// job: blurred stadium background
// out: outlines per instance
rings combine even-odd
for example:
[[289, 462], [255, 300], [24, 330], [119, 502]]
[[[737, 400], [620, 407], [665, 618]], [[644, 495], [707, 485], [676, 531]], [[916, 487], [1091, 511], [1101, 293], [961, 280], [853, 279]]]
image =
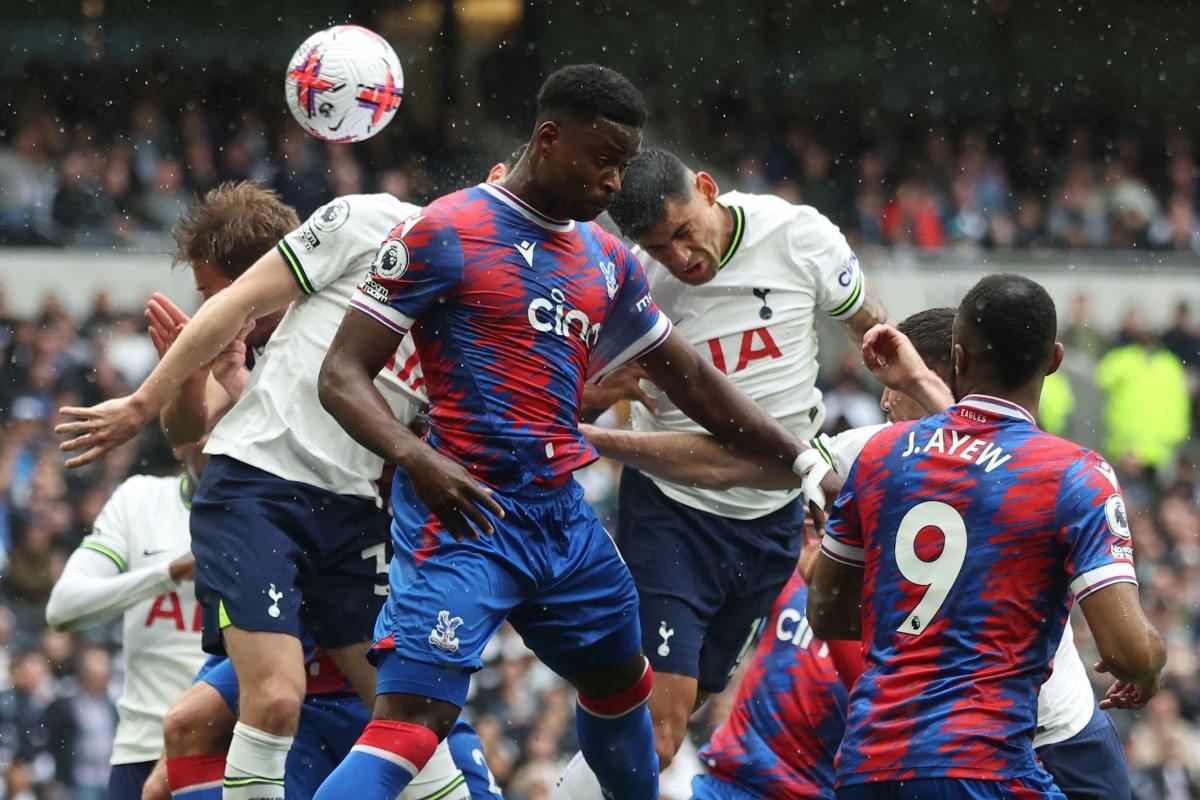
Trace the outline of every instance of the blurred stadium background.
[[[1169, 643], [1168, 687], [1140, 716], [1117, 714], [1141, 799], [1200, 797], [1200, 531], [1198, 455], [1190, 434], [1200, 409], [1200, 324], [1191, 310], [1200, 302], [1200, 113], [1195, 98], [1200, 22], [1192, 4], [1157, 0], [1079, 4], [1001, 0], [821, 3], [814, 0], [537, 2], [533, 0], [209, 2], [1, 0], [0, 21], [0, 737], [1, 798], [101, 798], [122, 671], [117, 624], [70, 637], [47, 630], [42, 615], [51, 584], [114, 486], [131, 472], [171, 470], [170, 456], [154, 429], [97, 468], [67, 475], [51, 431], [57, 407], [126, 394], [156, 362], [140, 317], [148, 292], [161, 289], [187, 309], [197, 303], [186, 269], [170, 269], [170, 227], [192, 196], [225, 180], [250, 178], [277, 189], [304, 216], [333, 194], [385, 190], [417, 203], [480, 178], [528, 135], [535, 90], [543, 74], [564, 63], [593, 60], [624, 70], [645, 92], [653, 111], [645, 141], [673, 147], [729, 188], [771, 192], [818, 207], [847, 233], [890, 310], [899, 317], [931, 305], [954, 305], [981, 272], [1022, 271], [1044, 282], [1057, 300], [1068, 362], [1061, 378], [1048, 386], [1043, 424], [1101, 450], [1123, 475], [1138, 552], [1144, 602]], [[323, 145], [299, 132], [282, 103], [283, 65], [294, 47], [314, 29], [349, 21], [376, 28], [394, 44], [406, 71], [406, 98], [397, 119], [376, 138], [358, 145]], [[513, 800], [543, 800], [574, 744], [569, 691], [507, 633], [494, 643], [469, 708], [498, 777]], [[877, 395], [839, 330], [822, 330], [823, 379], [831, 429], [877, 421]], [[612, 513], [615, 469], [602, 463], [582, 476], [601, 513]], [[727, 696], [698, 715], [692, 735], [697, 747], [726, 712]], [[681, 758], [663, 796], [682, 799], [695, 756]]]

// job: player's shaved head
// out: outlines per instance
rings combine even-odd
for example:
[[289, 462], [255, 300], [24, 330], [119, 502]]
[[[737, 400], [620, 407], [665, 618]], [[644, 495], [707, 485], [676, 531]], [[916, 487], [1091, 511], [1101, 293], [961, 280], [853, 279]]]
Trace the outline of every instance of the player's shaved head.
[[956, 310], [949, 307], [941, 307], [925, 310], [911, 315], [897, 325], [897, 329], [909, 339], [926, 365], [931, 369], [949, 386], [953, 367], [953, 335]]
[[675, 154], [661, 148], [647, 148], [639, 152], [632, 160], [623, 178], [621, 191], [609, 208], [610, 215], [624, 236], [636, 242], [666, 217], [668, 200], [687, 202], [693, 191], [694, 174]]
[[1028, 278], [1013, 274], [998, 274], [984, 277], [965, 295], [957, 311], [954, 326], [954, 343], [964, 353], [957, 355], [956, 382], [961, 382], [965, 372], [971, 372], [971, 386], [991, 386], [1008, 391], [1021, 389], [1045, 376], [1056, 357], [1056, 311], [1053, 301], [1043, 287]]
[[558, 122], [591, 122], [598, 117], [621, 125], [639, 129], [646, 123], [647, 109], [640, 92], [620, 72], [595, 64], [581, 64], [563, 67], [550, 75], [541, 86], [537, 98], [538, 124], [550, 120]]

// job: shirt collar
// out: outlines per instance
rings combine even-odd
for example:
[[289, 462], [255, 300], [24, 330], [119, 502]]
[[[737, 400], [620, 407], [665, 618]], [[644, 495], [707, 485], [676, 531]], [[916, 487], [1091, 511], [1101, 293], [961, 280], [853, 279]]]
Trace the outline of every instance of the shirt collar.
[[1025, 421], [1037, 425], [1035, 418], [1024, 408], [1010, 401], [992, 396], [980, 394], [970, 394], [958, 402], [957, 406], [970, 408], [990, 414]]
[[746, 221], [744, 209], [737, 205], [721, 203], [733, 214], [734, 226], [730, 242], [725, 252], [721, 257], [717, 266], [718, 271], [722, 268], [732, 259], [744, 237]]
[[496, 184], [479, 184], [480, 188], [524, 217], [535, 224], [546, 229], [562, 233], [572, 231], [575, 224], [574, 220], [557, 220], [543, 214], [522, 200], [511, 192]]

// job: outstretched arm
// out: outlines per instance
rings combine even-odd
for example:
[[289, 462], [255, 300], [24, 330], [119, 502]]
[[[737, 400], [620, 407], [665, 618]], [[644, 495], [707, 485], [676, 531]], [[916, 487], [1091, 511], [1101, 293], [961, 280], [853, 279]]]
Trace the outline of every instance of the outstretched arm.
[[764, 466], [789, 468], [806, 446], [733, 384], [727, 377], [701, 358], [694, 348], [676, 331], [672, 332], [663, 343], [641, 357], [640, 363], [650, 377], [686, 415], [711, 432], [719, 444]]
[[209, 365], [237, 336], [249, 322], [283, 308], [300, 297], [302, 293], [283, 257], [274, 249], [263, 256], [229, 287], [208, 300], [184, 328], [158, 365], [132, 395], [107, 401], [89, 408], [67, 407], [60, 412], [77, 420], [56, 426], [56, 434], [75, 436], [60, 446], [65, 452], [86, 451], [66, 461], [67, 467], [80, 467], [103, 457], [106, 453], [135, 436], [196, 371]]
[[323, 362], [318, 383], [318, 393], [321, 404], [356, 441], [388, 462], [396, 464], [406, 471], [418, 496], [456, 539], [479, 538], [474, 527], [488, 535], [494, 531], [484, 509], [501, 518], [504, 512], [488, 490], [474, 480], [464, 467], [440, 455], [397, 419], [374, 383], [375, 377], [397, 350], [404, 335], [352, 306], [347, 312]]
[[740, 458], [719, 444], [711, 435], [679, 432], [642, 432], [604, 428], [583, 424], [580, 429], [601, 455], [638, 469], [643, 472], [677, 483], [707, 489], [722, 489], [734, 486], [748, 486], [767, 489], [784, 489], [801, 487], [801, 480], [790, 468], [781, 463], [763, 464]]

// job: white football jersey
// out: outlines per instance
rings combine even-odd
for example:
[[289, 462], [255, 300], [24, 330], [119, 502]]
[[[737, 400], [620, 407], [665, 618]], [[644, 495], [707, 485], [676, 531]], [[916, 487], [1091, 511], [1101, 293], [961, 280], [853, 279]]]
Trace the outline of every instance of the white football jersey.
[[[729, 192], [718, 199], [735, 214], [734, 234], [714, 279], [696, 287], [675, 279], [668, 270], [640, 249], [635, 251], [645, 268], [653, 298], [681, 335], [764, 409], [802, 439], [815, 435], [825, 417], [820, 392], [816, 387], [818, 342], [814, 315], [820, 310], [839, 320], [851, 317], [863, 304], [865, 279], [856, 257], [839, 229], [812, 207], [793, 205], [778, 197]], [[799, 490], [770, 491], [740, 487], [727, 490], [706, 490], [652, 478], [665, 495], [690, 507], [736, 519], [755, 519], [777, 510], [799, 495]], [[643, 385], [660, 411], [655, 416], [638, 403], [633, 406], [633, 428], [644, 431], [702, 431], [654, 385]]]
[[[379, 498], [376, 483], [382, 472], [383, 461], [353, 440], [321, 405], [317, 393], [317, 378], [328, 348], [344, 316], [350, 298], [369, 269], [379, 245], [397, 223], [418, 211], [418, 207], [400, 201], [390, 194], [344, 195], [319, 209], [297, 229], [287, 234], [277, 245], [305, 296], [292, 305], [269, 340], [240, 399], [214, 429], [204, 452], [226, 455], [285, 479], [312, 485], [340, 494]], [[398, 419], [409, 424], [426, 401], [420, 364], [409, 336], [405, 338], [394, 359], [374, 381]]]
[[[201, 617], [192, 582], [186, 580], [175, 587], [167, 577], [164, 581], [164, 593], [131, 606], [123, 613], [123, 652], [126, 680], [123, 693], [117, 702], [119, 720], [113, 747], [112, 763], [120, 764], [154, 761], [161, 755], [163, 744], [162, 722], [171, 702], [190, 685], [205, 656], [201, 649]], [[122, 573], [175, 560], [190, 551], [189, 506], [184, 478], [143, 476], [131, 477], [118, 487], [95, 520], [92, 533], [80, 545], [110, 557]]]
[[[1052, 662], [1052, 672], [1039, 691], [1037, 722], [1034, 744], [1035, 748], [1064, 741], [1078, 734], [1089, 722], [1096, 708], [1096, 703], [1084, 665], [1075, 646], [1071, 624], [1069, 619]], [[852, 429], [832, 437], [822, 435], [809, 442], [825, 456], [827, 461], [838, 474], [845, 476], [871, 437], [889, 425], [884, 424]]]

